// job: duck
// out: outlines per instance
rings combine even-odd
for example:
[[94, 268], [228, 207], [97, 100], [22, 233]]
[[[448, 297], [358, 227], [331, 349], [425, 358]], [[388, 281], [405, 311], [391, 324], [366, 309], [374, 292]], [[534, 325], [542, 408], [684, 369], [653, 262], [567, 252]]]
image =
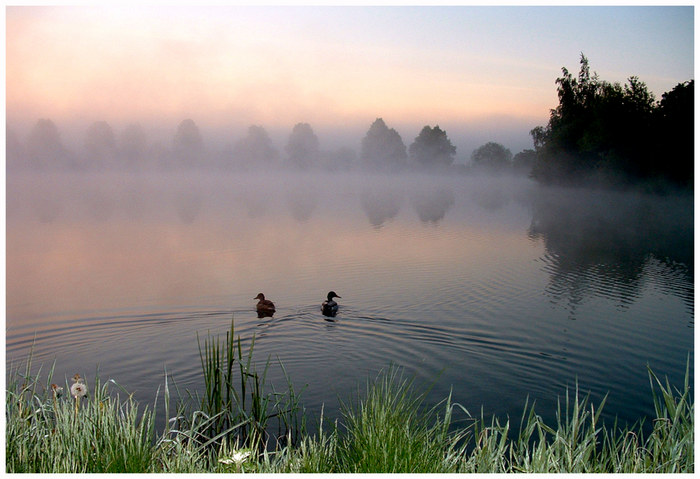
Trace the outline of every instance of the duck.
[[263, 293], [259, 293], [254, 299], [259, 300], [256, 306], [257, 313], [259, 318], [266, 317], [270, 317], [274, 314], [275, 310], [275, 306], [273, 302], [266, 299]]
[[327, 300], [321, 304], [321, 310], [324, 315], [334, 317], [337, 313], [339, 308], [338, 303], [333, 300], [333, 298], [342, 298], [333, 291], [330, 291], [327, 295]]

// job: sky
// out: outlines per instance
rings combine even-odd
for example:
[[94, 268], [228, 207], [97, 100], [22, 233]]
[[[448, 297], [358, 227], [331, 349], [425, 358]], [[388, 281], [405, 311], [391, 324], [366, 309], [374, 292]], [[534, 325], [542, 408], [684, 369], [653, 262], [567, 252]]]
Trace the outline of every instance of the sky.
[[505, 6], [497, 7], [451, 6], [428, 7], [408, 6], [260, 6], [127, 6], [106, 5], [70, 7], [6, 6], [6, 124], [21, 136], [40, 118], [52, 118], [66, 138], [83, 130], [94, 121], [107, 120], [117, 133], [128, 123], [138, 122], [171, 139], [180, 120], [193, 118], [205, 138], [225, 142], [244, 136], [249, 125], [261, 125], [282, 139], [299, 122], [311, 123], [323, 147], [339, 142], [356, 148], [375, 117], [382, 117], [389, 127], [397, 129], [408, 147], [424, 125], [440, 125], [458, 148], [458, 159], [487, 141], [498, 141], [515, 152], [532, 147], [529, 130], [548, 121], [549, 111], [557, 105], [555, 81], [564, 66], [576, 74], [581, 53], [587, 55], [592, 69], [607, 81], [624, 83], [630, 76], [638, 76], [658, 98], [677, 84], [694, 78], [694, 7], [588, 6]]

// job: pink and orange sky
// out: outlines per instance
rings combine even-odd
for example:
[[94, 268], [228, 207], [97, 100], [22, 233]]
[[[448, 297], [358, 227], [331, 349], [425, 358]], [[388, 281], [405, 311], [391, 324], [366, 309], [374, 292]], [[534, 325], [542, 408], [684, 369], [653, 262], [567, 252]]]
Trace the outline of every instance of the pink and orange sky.
[[52, 118], [62, 131], [78, 130], [97, 120], [107, 120], [116, 131], [134, 120], [171, 132], [183, 118], [192, 118], [206, 134], [242, 135], [249, 124], [259, 124], [269, 129], [289, 132], [296, 122], [310, 122], [323, 142], [323, 133], [347, 131], [348, 137], [362, 136], [375, 117], [382, 117], [410, 143], [424, 124], [441, 125], [459, 148], [476, 148], [481, 141], [500, 141], [515, 152], [531, 146], [528, 133], [534, 126], [546, 124], [550, 109], [557, 105], [555, 81], [563, 66], [576, 73], [581, 51], [589, 58], [592, 68], [605, 80], [622, 82], [636, 74], [657, 96], [694, 77], [694, 7], [483, 7], [461, 6], [427, 7], [358, 7], [128, 6], [106, 6], [50, 7], [20, 6], [6, 8], [6, 118], [9, 127], [23, 133], [40, 118]]

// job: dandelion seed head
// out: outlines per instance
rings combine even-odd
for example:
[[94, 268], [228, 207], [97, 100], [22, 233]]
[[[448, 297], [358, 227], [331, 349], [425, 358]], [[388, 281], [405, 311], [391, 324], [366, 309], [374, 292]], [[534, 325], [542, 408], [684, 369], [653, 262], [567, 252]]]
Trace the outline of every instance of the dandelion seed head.
[[71, 395], [76, 398], [87, 396], [87, 389], [86, 385], [81, 382], [77, 382], [71, 386]]

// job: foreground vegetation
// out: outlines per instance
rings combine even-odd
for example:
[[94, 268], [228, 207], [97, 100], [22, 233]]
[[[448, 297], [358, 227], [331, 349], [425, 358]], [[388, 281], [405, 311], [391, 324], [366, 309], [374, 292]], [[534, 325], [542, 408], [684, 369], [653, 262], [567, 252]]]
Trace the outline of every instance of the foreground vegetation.
[[[201, 351], [205, 390], [202, 397], [179, 398], [172, 405], [167, 373], [163, 394], [167, 423], [162, 432], [155, 432], [155, 406], [139, 405], [115, 382], [86, 384], [77, 376], [65, 395], [57, 385], [51, 385], [53, 369], [48, 371], [46, 383], [41, 380], [41, 369], [33, 375], [31, 361], [10, 373], [6, 394], [6, 472], [62, 473], [99, 472], [179, 472], [308, 472], [329, 473], [386, 472], [694, 472], [694, 406], [687, 372], [683, 389], [676, 389], [648, 371], [656, 413], [650, 432], [645, 435], [642, 423], [625, 428], [601, 424], [600, 416], [605, 401], [596, 407], [577, 390], [571, 395], [567, 391], [556, 412], [556, 424], [545, 424], [532, 405], [526, 404], [517, 431], [509, 419], [473, 417], [450, 397], [428, 409], [417, 387], [393, 366], [368, 383], [365, 392], [342, 406], [342, 418], [330, 424], [321, 417], [317, 429], [309, 433], [299, 401], [290, 383], [286, 392], [266, 391], [265, 377], [270, 361], [259, 375], [252, 362], [254, 340], [245, 355], [234, 335], [233, 324], [225, 339], [207, 338]], [[455, 427], [453, 413], [465, 414], [469, 419], [466, 427]]]

